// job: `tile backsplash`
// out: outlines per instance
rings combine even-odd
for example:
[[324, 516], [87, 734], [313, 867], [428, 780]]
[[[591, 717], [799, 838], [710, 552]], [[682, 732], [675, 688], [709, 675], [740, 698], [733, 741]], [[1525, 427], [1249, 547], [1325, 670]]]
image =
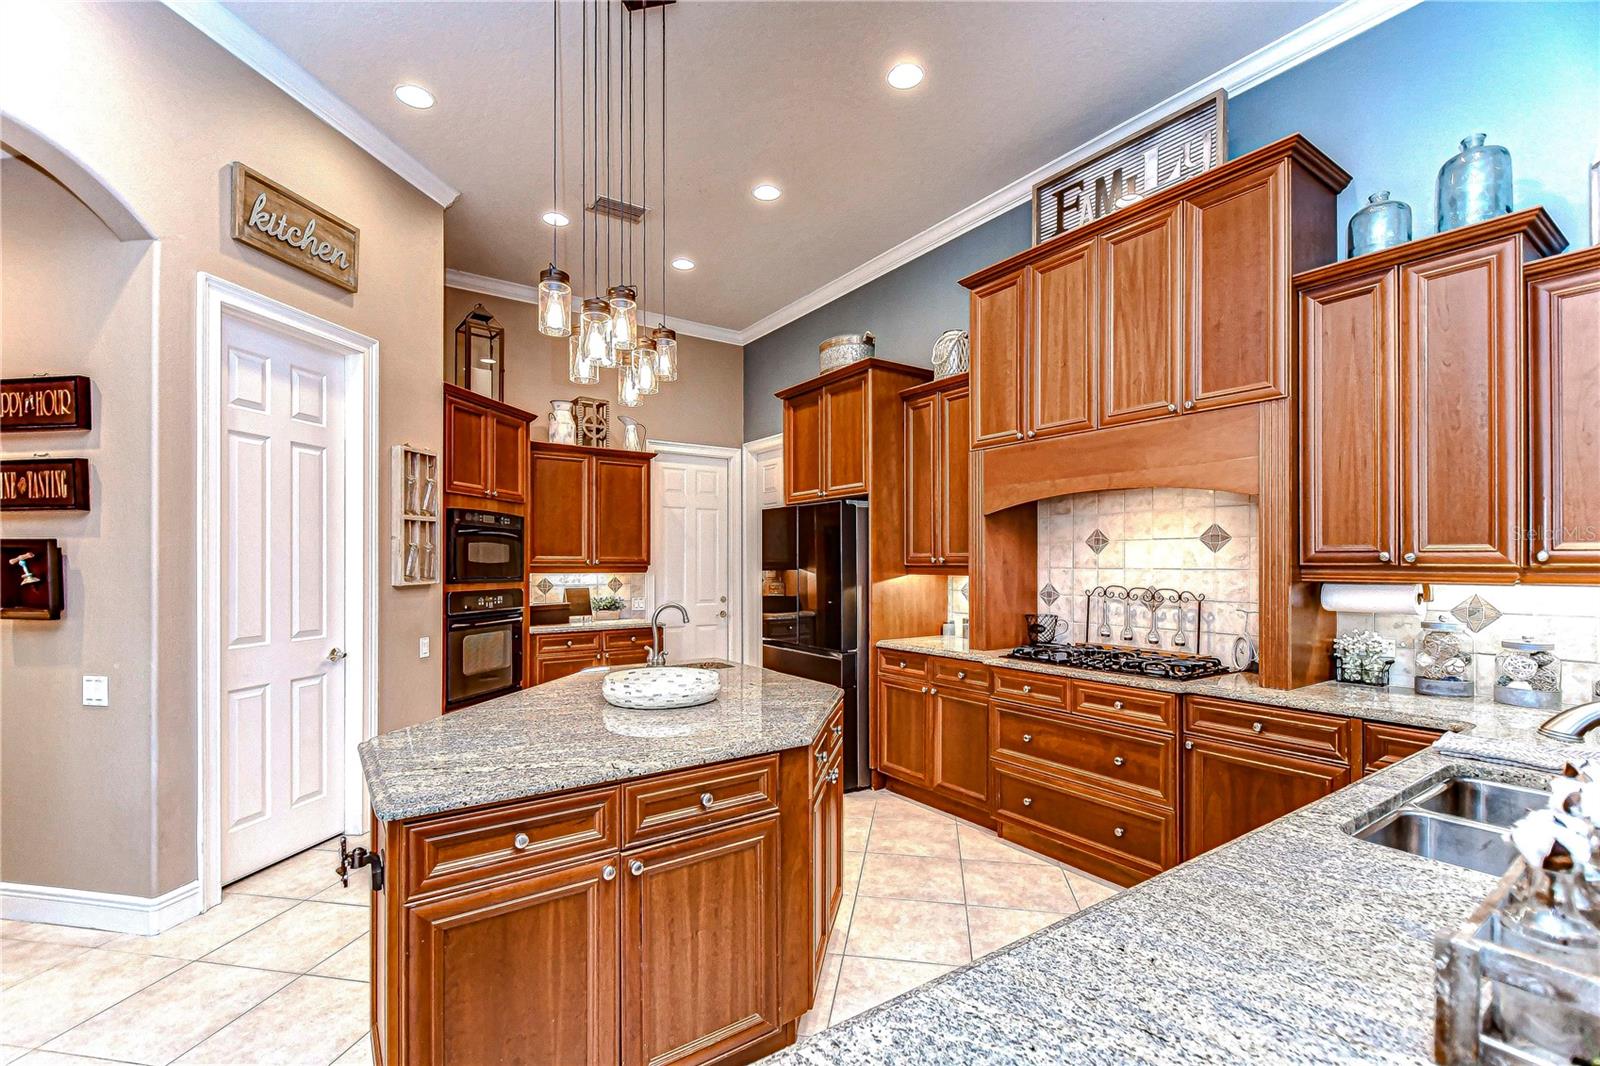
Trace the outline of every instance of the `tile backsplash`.
[[593, 599], [611, 593], [623, 599], [622, 618], [643, 616], [648, 606], [649, 574], [613, 574], [577, 573], [531, 575], [529, 582], [529, 599], [531, 604], [564, 602], [567, 588], [586, 588]]
[[952, 575], [947, 578], [947, 620], [952, 626], [955, 635], [962, 635], [966, 632], [969, 621], [970, 611], [968, 595], [969, 577]]
[[[1221, 491], [1190, 489], [1138, 489], [1082, 493], [1040, 501], [1038, 508], [1038, 610], [1059, 616], [1057, 639], [1151, 647], [1143, 635], [1150, 629], [1146, 610], [1138, 606], [1124, 619], [1122, 605], [1113, 605], [1105, 624], [1113, 635], [1103, 636], [1099, 604], [1085, 634], [1086, 595], [1097, 586], [1156, 587], [1203, 594], [1201, 653], [1215, 655], [1232, 668], [1236, 638], [1258, 639], [1257, 503], [1254, 497]], [[1155, 624], [1162, 648], [1172, 651], [1180, 620], [1176, 608], [1159, 609]], [[1192, 642], [1194, 615], [1187, 607], [1182, 620]]]

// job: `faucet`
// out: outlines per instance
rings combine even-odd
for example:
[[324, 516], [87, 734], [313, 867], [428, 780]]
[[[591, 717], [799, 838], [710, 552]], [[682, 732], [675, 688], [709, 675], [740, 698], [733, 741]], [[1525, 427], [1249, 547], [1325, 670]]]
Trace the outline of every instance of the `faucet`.
[[685, 625], [691, 621], [687, 610], [680, 602], [670, 601], [657, 607], [651, 617], [652, 642], [648, 649], [647, 666], [665, 666], [667, 658], [661, 629], [660, 618], [663, 611], [674, 608], [678, 611]]
[[1585, 734], [1600, 724], [1600, 699], [1592, 702], [1571, 707], [1552, 716], [1539, 726], [1539, 734], [1551, 739], [1571, 743], [1581, 742]]

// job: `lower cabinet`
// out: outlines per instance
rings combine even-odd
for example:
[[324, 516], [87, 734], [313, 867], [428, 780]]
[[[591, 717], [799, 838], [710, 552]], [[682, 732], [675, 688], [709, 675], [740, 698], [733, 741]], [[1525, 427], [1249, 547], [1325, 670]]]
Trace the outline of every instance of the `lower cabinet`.
[[966, 809], [988, 810], [989, 709], [986, 671], [974, 670], [983, 682], [967, 681], [965, 664], [934, 658], [912, 660], [905, 668], [898, 665], [902, 660], [880, 657], [880, 670], [874, 713], [880, 731], [877, 770], [887, 776], [963, 805]]
[[1195, 735], [1184, 740], [1182, 775], [1184, 800], [1183, 859], [1192, 858], [1343, 787], [1351, 781], [1350, 765]]
[[988, 804], [988, 725], [989, 709], [986, 696], [954, 692], [936, 687], [930, 687], [928, 699], [932, 730], [931, 787], [936, 791], [981, 807]]
[[812, 799], [811, 826], [811, 939], [811, 963], [813, 984], [819, 979], [828, 941], [842, 900], [843, 816], [842, 745], [821, 774]]
[[543, 633], [534, 636], [533, 647], [532, 684], [537, 685], [599, 666], [644, 665], [648, 659], [651, 636], [648, 627], [585, 632]]
[[1430, 746], [1442, 734], [1437, 731], [1399, 726], [1385, 723], [1362, 722], [1362, 750], [1363, 774], [1370, 774], [1389, 766], [1414, 753]]
[[926, 694], [927, 686], [907, 680], [880, 678], [877, 690], [876, 711], [881, 732], [878, 769], [882, 774], [925, 788], [931, 783], [929, 764], [932, 734], [931, 716]]

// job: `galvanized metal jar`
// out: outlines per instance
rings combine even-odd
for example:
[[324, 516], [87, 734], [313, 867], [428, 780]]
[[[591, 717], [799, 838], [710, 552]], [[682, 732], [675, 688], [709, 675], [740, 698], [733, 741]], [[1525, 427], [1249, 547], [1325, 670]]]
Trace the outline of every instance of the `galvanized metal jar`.
[[1494, 698], [1497, 703], [1527, 708], [1555, 710], [1561, 707], [1562, 662], [1554, 653], [1554, 644], [1525, 636], [1520, 638], [1503, 640], [1496, 658], [1496, 676]]
[[831, 370], [870, 358], [874, 355], [875, 338], [870, 330], [859, 334], [850, 334], [840, 335], [827, 339], [819, 345], [821, 371], [825, 373]]
[[1460, 624], [1441, 615], [1436, 619], [1421, 622], [1422, 633], [1416, 648], [1414, 689], [1418, 694], [1462, 698], [1471, 698], [1475, 691], [1471, 638]]
[[935, 380], [968, 372], [970, 367], [969, 336], [966, 330], [951, 329], [941, 334], [934, 346], [932, 354], [932, 362]]

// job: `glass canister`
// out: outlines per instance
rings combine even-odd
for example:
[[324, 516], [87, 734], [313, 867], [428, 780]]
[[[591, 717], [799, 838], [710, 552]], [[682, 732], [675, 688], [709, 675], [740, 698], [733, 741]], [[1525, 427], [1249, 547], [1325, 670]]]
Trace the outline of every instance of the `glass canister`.
[[1412, 215], [1410, 207], [1405, 202], [1391, 200], [1388, 190], [1370, 194], [1367, 205], [1355, 213], [1349, 221], [1347, 236], [1348, 256], [1355, 257], [1404, 243], [1412, 240]]
[[571, 401], [552, 400], [550, 404], [549, 420], [547, 428], [548, 439], [551, 443], [570, 444], [577, 444], [577, 427], [573, 412], [573, 405]]
[[1415, 670], [1414, 689], [1417, 694], [1463, 698], [1471, 698], [1475, 692], [1471, 638], [1463, 626], [1441, 614], [1437, 619], [1422, 621], [1422, 632], [1415, 651]]
[[1485, 144], [1487, 134], [1476, 133], [1461, 141], [1461, 151], [1443, 164], [1437, 178], [1437, 231], [1443, 232], [1511, 213], [1513, 188], [1511, 155], [1504, 147]]
[[1525, 708], [1556, 710], [1561, 706], [1562, 662], [1554, 653], [1554, 644], [1526, 636], [1520, 638], [1503, 640], [1496, 661], [1495, 702]]

